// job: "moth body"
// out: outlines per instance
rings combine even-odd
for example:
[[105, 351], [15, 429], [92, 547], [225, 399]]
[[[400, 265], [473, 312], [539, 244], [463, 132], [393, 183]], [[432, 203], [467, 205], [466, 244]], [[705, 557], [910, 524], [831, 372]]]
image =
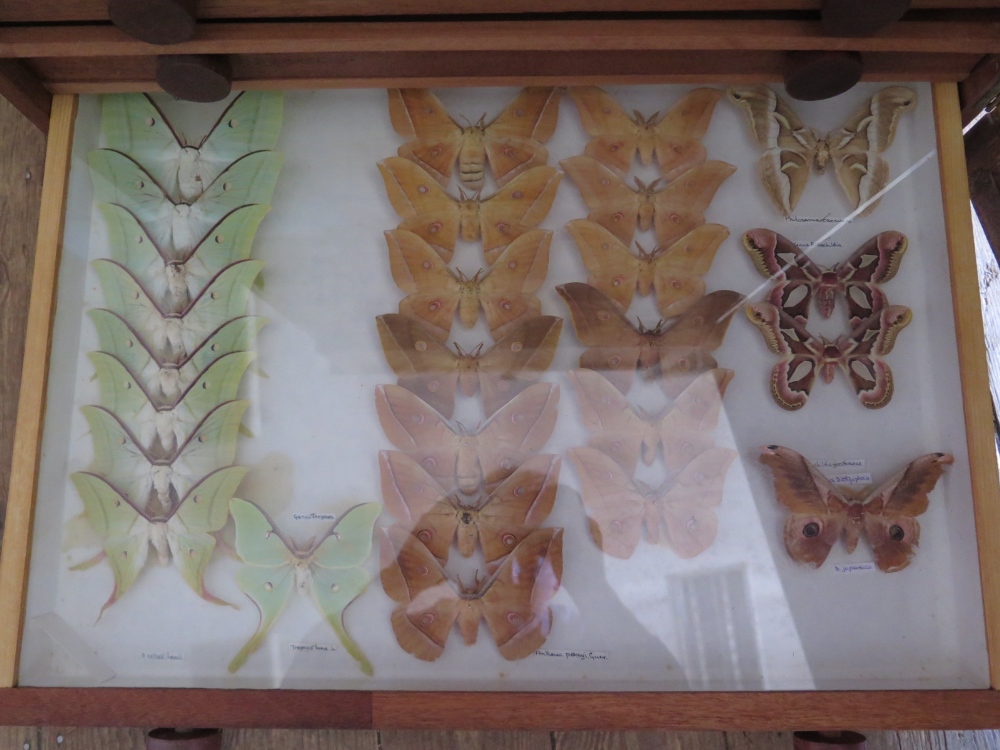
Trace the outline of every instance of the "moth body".
[[461, 182], [473, 189], [481, 188], [485, 178], [485, 164], [486, 160], [485, 141], [485, 127], [484, 118], [480, 118], [478, 122], [462, 129], [462, 145], [459, 152], [459, 177]]
[[179, 196], [183, 201], [192, 202], [203, 193], [207, 184], [204, 173], [204, 165], [201, 156], [200, 150], [190, 146], [186, 146], [179, 152], [177, 170], [177, 179]]
[[168, 523], [159, 521], [149, 523], [148, 530], [149, 542], [153, 547], [157, 554], [158, 561], [161, 566], [166, 566], [170, 564], [171, 551], [168, 539], [169, 532]]

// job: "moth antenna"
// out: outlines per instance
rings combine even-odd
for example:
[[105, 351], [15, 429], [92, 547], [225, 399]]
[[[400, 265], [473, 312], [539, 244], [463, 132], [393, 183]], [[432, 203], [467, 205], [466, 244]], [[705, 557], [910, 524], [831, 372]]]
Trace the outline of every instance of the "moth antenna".
[[651, 252], [646, 251], [644, 247], [637, 241], [634, 243], [639, 252], [639, 256], [644, 259], [650, 258], [655, 251], [656, 253], [656, 248]]
[[461, 282], [465, 282], [469, 281], [464, 272], [460, 269], [454, 269], [453, 273], [457, 279]]
[[466, 357], [468, 355], [458, 342], [453, 342], [453, 346], [454, 346], [458, 355], [462, 357]]
[[639, 191], [641, 192], [645, 192], [648, 190], [648, 186], [638, 177], [633, 177]]
[[459, 196], [461, 201], [465, 201], [469, 200], [469, 196], [465, 193], [464, 189], [460, 185], [458, 189], [459, 191]]
[[480, 342], [474, 350], [473, 349], [472, 355], [475, 357], [479, 357], [483, 349], [485, 342]]
[[662, 182], [662, 178], [658, 178], [651, 182], [647, 187], [648, 190], [652, 192], [655, 191], [656, 187]]

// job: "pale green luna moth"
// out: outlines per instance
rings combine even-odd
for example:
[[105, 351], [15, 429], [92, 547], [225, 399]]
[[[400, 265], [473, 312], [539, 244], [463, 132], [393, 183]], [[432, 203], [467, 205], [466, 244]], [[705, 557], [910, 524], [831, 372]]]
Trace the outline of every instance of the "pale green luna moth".
[[140, 164], [120, 152], [103, 149], [89, 152], [88, 159], [92, 172], [95, 195], [99, 202], [118, 204], [130, 211], [142, 224], [150, 237], [164, 252], [181, 253], [193, 249], [218, 222], [231, 211], [243, 205], [269, 203], [283, 159], [280, 153], [268, 151], [250, 153], [226, 168], [193, 203], [174, 203], [164, 190]]
[[283, 536], [269, 517], [253, 504], [235, 497], [229, 505], [236, 527], [236, 551], [246, 564], [236, 575], [241, 589], [256, 605], [260, 613], [260, 621], [256, 632], [229, 664], [229, 672], [236, 672], [260, 646], [271, 627], [283, 610], [294, 590], [311, 597], [348, 652], [367, 676], [374, 674], [371, 663], [347, 632], [343, 620], [345, 608], [364, 591], [370, 580], [369, 573], [360, 567], [371, 554], [374, 524], [380, 514], [381, 504], [369, 503], [355, 506], [344, 514], [321, 540], [306, 550], [300, 550]]
[[197, 142], [185, 138], [176, 132], [157, 105], [146, 94], [118, 94], [105, 96], [103, 100], [102, 127], [106, 148], [124, 152], [141, 163], [173, 199], [191, 201], [198, 197], [231, 162], [251, 152], [275, 148], [282, 121], [282, 94], [275, 92], [243, 92], [228, 106], [207, 135]]
[[178, 446], [172, 454], [164, 456], [152, 455], [145, 450], [137, 438], [113, 413], [102, 407], [91, 405], [80, 407], [90, 427], [93, 441], [94, 457], [91, 471], [107, 480], [135, 507], [152, 516], [170, 513], [183, 496], [208, 473], [232, 464], [235, 458], [237, 437], [241, 421], [249, 402], [241, 400], [223, 403], [210, 412], [191, 432], [186, 441]]
[[92, 352], [87, 355], [94, 366], [97, 380], [100, 387], [102, 405], [112, 412], [132, 435], [136, 436], [147, 455], [161, 457], [173, 455], [181, 444], [185, 443], [192, 432], [211, 411], [221, 404], [235, 399], [244, 373], [255, 356], [253, 352], [235, 352], [221, 357], [201, 373], [175, 403], [166, 403], [155, 394], [147, 392], [137, 378], [133, 377], [121, 362], [106, 352]]
[[101, 308], [87, 311], [96, 328], [100, 349], [120, 361], [134, 378], [139, 381], [143, 389], [162, 404], [174, 405], [200, 374], [216, 360], [230, 353], [249, 350], [253, 345], [256, 334], [267, 321], [265, 317], [243, 316], [225, 323], [192, 353], [179, 359], [161, 358], [149, 349], [138, 334], [117, 313]]
[[140, 335], [147, 347], [163, 359], [179, 359], [196, 350], [206, 338], [228, 321], [245, 314], [253, 282], [265, 264], [261, 261], [255, 260], [238, 261], [222, 270], [185, 309], [175, 313], [161, 309], [150, 297], [148, 293], [122, 265], [107, 259], [96, 259], [92, 265], [100, 281], [108, 308], [120, 314], [127, 324]]
[[[75, 472], [71, 477], [84, 504], [86, 517], [96, 533], [103, 538], [103, 551], [113, 570], [115, 586], [101, 613], [114, 603], [131, 587], [146, 563], [150, 545], [155, 550], [161, 564], [167, 565], [171, 559], [189, 586], [202, 598], [215, 603], [228, 604], [206, 590], [204, 583], [204, 573], [215, 545], [215, 539], [211, 533], [222, 529], [228, 517], [229, 502], [246, 472], [246, 467], [231, 466], [211, 473], [194, 486], [170, 513], [155, 515], [139, 509], [103, 478], [88, 472]], [[95, 561], [89, 560], [72, 569], [84, 569]]]
[[98, 208], [104, 216], [108, 230], [108, 244], [111, 259], [127, 269], [149, 294], [161, 309], [170, 312], [178, 312], [184, 309], [221, 270], [235, 262], [248, 259], [255, 233], [269, 206], [265, 205], [250, 205], [235, 210], [222, 219], [192, 252], [179, 255], [162, 252], [149, 237], [136, 218], [123, 207], [111, 204], [99, 204]]

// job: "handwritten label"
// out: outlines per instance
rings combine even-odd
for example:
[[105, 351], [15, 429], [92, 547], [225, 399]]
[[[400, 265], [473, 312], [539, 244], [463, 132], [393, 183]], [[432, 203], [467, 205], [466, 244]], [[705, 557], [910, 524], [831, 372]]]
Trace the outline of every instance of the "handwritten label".
[[854, 220], [840, 217], [834, 217], [829, 214], [822, 217], [814, 217], [796, 216], [794, 215], [786, 217], [786, 221], [798, 223], [841, 223], [852, 224]]
[[534, 656], [551, 657], [567, 660], [582, 661], [608, 661], [608, 654], [604, 652], [584, 650], [559, 650], [539, 649], [534, 652]]
[[860, 485], [871, 485], [873, 480], [870, 473], [838, 473], [826, 475], [833, 484], [853, 486]]
[[872, 572], [877, 570], [877, 566], [872, 562], [867, 562], [863, 563], [835, 564], [832, 566], [835, 573], [851, 573]]
[[848, 459], [846, 460], [812, 460], [813, 465], [827, 474], [827, 470], [834, 472], [838, 472], [844, 470], [860, 470], [865, 468], [865, 459]]
[[329, 521], [336, 520], [337, 516], [334, 514], [312, 513], [297, 513], [293, 515], [294, 520], [325, 520]]
[[140, 655], [140, 659], [151, 661], [162, 661], [177, 662], [185, 660], [183, 654], [178, 652], [162, 651], [143, 651]]
[[337, 647], [331, 644], [313, 643], [290, 643], [289, 646], [292, 651], [297, 652], [320, 652], [331, 653], [337, 651]]
[[833, 248], [839, 248], [843, 247], [841, 243], [832, 241], [827, 242], [797, 242], [793, 243], [799, 248], [808, 247]]

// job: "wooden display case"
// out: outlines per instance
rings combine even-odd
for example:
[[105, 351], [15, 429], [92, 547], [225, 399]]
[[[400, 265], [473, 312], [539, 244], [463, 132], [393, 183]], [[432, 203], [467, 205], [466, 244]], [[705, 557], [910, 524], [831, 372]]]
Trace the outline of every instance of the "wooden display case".
[[[1000, 714], [1000, 547], [994, 537], [1000, 525], [1000, 498], [983, 335], [976, 276], [957, 82], [967, 80], [969, 102], [988, 89], [969, 78], [986, 54], [1000, 51], [991, 4], [965, 11], [969, 3], [918, 2], [910, 17], [871, 37], [847, 40], [825, 36], [803, 2], [730, 3], [694, 19], [670, 14], [700, 10], [682, 2], [653, 8], [633, 3], [615, 18], [577, 19], [528, 16], [502, 19], [382, 20], [371, 18], [235, 22], [272, 16], [268, 3], [203, 3], [197, 40], [166, 48], [135, 42], [105, 23], [100, 3], [8, 3], [0, 12], [1, 90], [37, 122], [51, 105], [44, 188], [8, 510], [0, 572], [0, 685], [0, 722], [17, 724], [271, 726], [368, 728], [585, 729], [608, 728], [746, 729], [811, 728], [973, 728], [994, 726]], [[456, 692], [199, 689], [189, 688], [49, 688], [16, 686], [50, 360], [77, 93], [152, 90], [156, 54], [229, 54], [237, 88], [287, 88], [684, 82], [695, 83], [771, 82], [779, 78], [787, 49], [861, 50], [868, 81], [931, 81], [946, 234], [989, 661], [989, 689], [955, 690], [652, 692]], [[298, 6], [301, 17], [370, 15], [366, 5], [316, 3]], [[382, 7], [379, 14], [474, 13], [461, 2], [445, 7]], [[605, 8], [562, 4], [550, 12], [601, 12]], [[495, 9], [493, 13], [528, 13], [514, 2]], [[753, 10], [750, 20], [721, 14]]]

